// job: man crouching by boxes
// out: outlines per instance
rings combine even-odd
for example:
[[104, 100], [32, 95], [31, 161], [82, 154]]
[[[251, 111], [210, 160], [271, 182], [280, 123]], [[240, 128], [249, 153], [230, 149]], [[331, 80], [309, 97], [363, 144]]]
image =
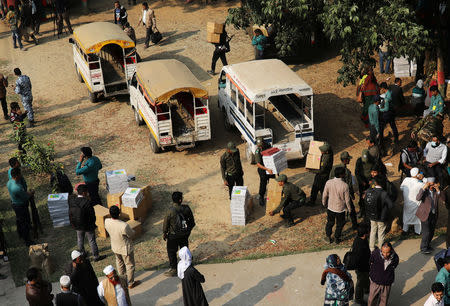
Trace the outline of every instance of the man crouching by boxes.
[[297, 186], [287, 181], [287, 175], [281, 174], [276, 180], [279, 185], [283, 187], [282, 192], [282, 197], [279, 206], [268, 214], [272, 216], [277, 213], [279, 213], [283, 208], [283, 215], [280, 216], [288, 221], [286, 227], [290, 227], [295, 225], [293, 216], [292, 215], [292, 210], [300, 207], [305, 204], [306, 200], [306, 194]]

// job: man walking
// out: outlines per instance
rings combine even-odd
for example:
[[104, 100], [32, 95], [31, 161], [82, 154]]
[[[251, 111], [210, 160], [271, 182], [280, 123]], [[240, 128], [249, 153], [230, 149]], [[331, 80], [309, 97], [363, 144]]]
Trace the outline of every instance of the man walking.
[[14, 49], [15, 48], [17, 48], [17, 42], [22, 51], [23, 47], [21, 40], [21, 36], [19, 32], [18, 24], [19, 18], [14, 6], [10, 4], [9, 8], [9, 11], [6, 16], [6, 20], [8, 23], [11, 31], [13, 42]]
[[95, 212], [93, 207], [90, 203], [88, 189], [85, 184], [80, 184], [77, 188], [78, 195], [70, 195], [68, 200], [69, 208], [69, 216], [72, 227], [76, 230], [78, 249], [80, 252], [85, 253], [84, 244], [85, 235], [87, 236], [95, 262], [96, 262], [107, 257], [105, 255], [99, 256], [98, 246], [97, 245], [95, 236], [96, 220]]
[[364, 292], [369, 291], [369, 265], [371, 253], [369, 246], [368, 240], [369, 232], [368, 227], [364, 224], [360, 224], [358, 227], [357, 236], [354, 241], [352, 246], [353, 258], [355, 261], [355, 271], [357, 276], [357, 280], [355, 288], [355, 303], [359, 304], [364, 305]]
[[67, 0], [55, 0], [55, 5], [57, 17], [57, 21], [58, 39], [61, 34], [62, 34], [63, 30], [63, 21], [65, 21], [67, 27], [70, 34], [73, 34], [73, 30], [71, 25], [68, 7]]
[[448, 151], [448, 147], [445, 144], [441, 143], [438, 135], [434, 135], [431, 142], [428, 142], [424, 150], [424, 157], [425, 159], [424, 164], [426, 168], [426, 177], [433, 177], [437, 179], [440, 184], [444, 184], [444, 175], [443, 171], [445, 171], [443, 165], [446, 163]]
[[172, 194], [172, 200], [173, 202], [172, 206], [165, 216], [163, 226], [163, 238], [167, 243], [167, 250], [170, 269], [164, 273], [165, 275], [170, 277], [177, 276], [177, 258], [176, 254], [178, 250], [185, 246], [188, 247], [189, 245], [188, 239], [192, 230], [195, 226], [195, 222], [193, 214], [189, 206], [181, 203], [183, 202], [183, 194], [177, 191]]
[[382, 244], [381, 249], [375, 248], [370, 257], [370, 270], [369, 274], [370, 278], [370, 288], [368, 302], [368, 306], [373, 306], [377, 305], [382, 306], [387, 306], [392, 284], [395, 279], [395, 270], [399, 262], [399, 258], [389, 241]]
[[444, 193], [440, 191], [439, 184], [435, 183], [433, 178], [427, 178], [427, 182], [419, 191], [416, 198], [417, 201], [420, 201], [420, 204], [416, 212], [416, 216], [420, 219], [421, 223], [422, 231], [422, 239], [420, 247], [422, 254], [430, 254], [433, 250], [430, 245], [433, 237], [438, 217], [438, 208], [440, 202], [445, 202], [445, 197]]
[[335, 169], [339, 167], [341, 167], [345, 169], [344, 182], [348, 185], [349, 189], [349, 192], [351, 200], [350, 202], [351, 206], [350, 216], [352, 224], [352, 229], [357, 230], [357, 225], [358, 227], [355, 207], [353, 203], [355, 199], [354, 191], [353, 186], [353, 181], [351, 172], [348, 168], [347, 166], [350, 162], [351, 158], [352, 158], [347, 151], [345, 151], [340, 154], [341, 163], [337, 165], [333, 166], [332, 170], [331, 170], [329, 179], [332, 179], [336, 177], [335, 174]]
[[406, 177], [401, 184], [400, 188], [403, 193], [403, 230], [402, 234], [407, 234], [410, 225], [414, 225], [415, 233], [419, 235], [421, 232], [421, 221], [416, 215], [417, 210], [421, 202], [416, 199], [419, 192], [425, 184], [419, 178], [419, 168], [412, 168], [410, 172], [411, 172], [411, 177]]
[[229, 197], [231, 200], [231, 195], [233, 186], [243, 186], [244, 182], [243, 181], [243, 173], [239, 150], [238, 150], [233, 142], [229, 142], [227, 146], [226, 152], [221, 156], [220, 162], [222, 177], [225, 186], [228, 186], [229, 192]]
[[128, 21], [127, 21], [128, 15], [126, 10], [124, 6], [121, 5], [119, 1], [115, 1], [114, 6], [114, 23], [119, 25], [123, 28]]
[[287, 221], [286, 227], [291, 227], [295, 225], [294, 220], [292, 213], [293, 210], [300, 207], [305, 204], [306, 200], [306, 194], [297, 186], [292, 183], [288, 182], [287, 175], [281, 174], [276, 180], [281, 187], [282, 185], [282, 197], [279, 206], [274, 210], [269, 213], [270, 217], [278, 213], [283, 209], [283, 215], [280, 216]]
[[72, 292], [71, 288], [71, 284], [70, 277], [66, 275], [64, 275], [60, 277], [60, 283], [61, 293], [57, 294], [55, 298], [56, 306], [85, 306], [87, 305], [82, 296], [76, 293]]
[[27, 113], [28, 120], [29, 122], [27, 127], [34, 127], [34, 113], [32, 105], [33, 99], [32, 91], [32, 87], [30, 79], [28, 76], [22, 74], [21, 70], [18, 68], [14, 68], [14, 73], [17, 77], [15, 88], [15, 93], [21, 95], [23, 105]]
[[140, 282], [134, 280], [135, 267], [134, 250], [132, 242], [132, 238], [135, 234], [134, 230], [126, 222], [119, 220], [120, 210], [117, 206], [111, 206], [109, 210], [112, 217], [105, 220], [105, 228], [110, 236], [111, 244], [111, 249], [116, 258], [116, 264], [119, 274], [127, 276], [128, 286], [130, 289], [138, 285]]
[[76, 293], [81, 295], [86, 302], [89, 303], [89, 306], [102, 306], [103, 304], [98, 295], [97, 291], [97, 287], [99, 283], [97, 277], [89, 260], [85, 256], [75, 249], [71, 254], [71, 260], [69, 264], [65, 267], [65, 274], [69, 276], [71, 281], [72, 287], [72, 291]]
[[326, 183], [329, 178], [331, 170], [333, 166], [333, 151], [330, 145], [326, 141], [319, 149], [322, 155], [321, 154], [320, 168], [316, 174], [314, 178], [313, 184], [312, 186], [309, 205], [315, 205], [315, 204], [319, 191], [320, 191], [322, 195]]
[[402, 87], [402, 80], [399, 78], [395, 78], [394, 82], [395, 83], [389, 86], [389, 91], [391, 92], [392, 104], [393, 108], [392, 108], [395, 113], [398, 113], [401, 107], [405, 104], [405, 100], [403, 91], [401, 85]]
[[146, 29], [146, 35], [144, 47], [148, 49], [151, 38], [151, 36], [155, 31], [156, 33], [156, 20], [154, 12], [152, 9], [150, 9], [147, 2], [143, 2], [142, 5], [142, 15], [138, 23], [138, 27], [142, 21], [143, 25]]
[[390, 210], [393, 206], [393, 204], [389, 197], [387, 192], [381, 188], [382, 180], [380, 176], [376, 176], [374, 179], [374, 184], [375, 186], [367, 190], [365, 194], [365, 204], [367, 217], [370, 221], [370, 225], [371, 227], [369, 245], [371, 250], [373, 250], [375, 246], [375, 241], [378, 233], [378, 245], [383, 245], [385, 237], [385, 233], [387, 225], [388, 214]]
[[343, 227], [345, 224], [345, 211], [351, 211], [349, 187], [344, 181], [345, 175], [345, 170], [342, 166], [335, 169], [335, 178], [328, 180], [325, 186], [322, 198], [322, 205], [327, 208], [327, 221], [325, 230], [326, 234], [326, 241], [332, 244], [333, 240], [331, 237], [334, 224], [336, 223], [335, 240], [338, 245], [341, 241], [341, 235]]
[[382, 82], [380, 85], [380, 90], [383, 95], [384, 92], [384, 101], [379, 109], [381, 117], [380, 132], [380, 138], [383, 139], [384, 135], [384, 130], [387, 124], [389, 124], [392, 130], [394, 138], [394, 145], [398, 145], [399, 140], [399, 136], [397, 127], [395, 121], [395, 114], [392, 96], [392, 92], [388, 88], [386, 82]]
[[266, 174], [266, 170], [269, 174], [273, 174], [272, 170], [264, 166], [263, 159], [261, 154], [264, 148], [264, 143], [263, 139], [259, 138], [256, 140], [257, 148], [255, 152], [255, 162], [257, 167], [257, 171], [260, 179], [259, 190], [259, 204], [262, 206], [266, 205], [265, 204], [265, 195], [269, 178], [270, 177]]
[[6, 77], [4, 77], [4, 75], [0, 73], [0, 100], [5, 120], [9, 120], [8, 110], [6, 98], [6, 90], [8, 86], [8, 81]]
[[90, 202], [92, 206], [103, 203], [102, 202], [99, 195], [99, 183], [98, 172], [102, 169], [102, 165], [98, 157], [93, 156], [91, 147], [82, 147], [80, 157], [76, 167], [76, 175], [82, 175], [85, 183], [87, 187], [90, 198]]
[[215, 43], [215, 49], [213, 53], [212, 61], [211, 66], [211, 70], [206, 71], [212, 75], [213, 75], [217, 74], [215, 72], [216, 64], [219, 58], [221, 59], [223, 66], [227, 65], [226, 53], [230, 51], [230, 47], [229, 43], [230, 39], [224, 27], [222, 34], [221, 32], [220, 37], [219, 43]]
[[97, 288], [98, 295], [103, 302], [108, 306], [112, 305], [123, 306], [131, 306], [131, 302], [128, 289], [126, 285], [127, 281], [125, 277], [119, 276], [113, 266], [109, 265], [110, 266], [105, 267], [103, 271], [107, 278], [100, 282]]

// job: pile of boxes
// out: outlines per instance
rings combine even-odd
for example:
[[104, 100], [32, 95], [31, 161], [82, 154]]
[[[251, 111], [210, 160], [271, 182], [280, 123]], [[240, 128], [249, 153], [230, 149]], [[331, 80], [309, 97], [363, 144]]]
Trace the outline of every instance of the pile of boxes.
[[417, 69], [417, 65], [415, 61], [410, 61], [406, 58], [405, 57], [401, 57], [399, 58], [394, 58], [393, 62], [394, 64], [394, 73], [395, 77], [406, 77], [415, 76], [416, 74]]
[[207, 25], [207, 41], [211, 43], [219, 43], [220, 41], [220, 35], [223, 31], [224, 27], [224, 24], [222, 23], [208, 22]]
[[49, 194], [48, 197], [48, 202], [47, 202], [49, 214], [53, 224], [53, 227], [61, 227], [65, 226], [70, 225], [69, 213], [68, 198], [68, 193], [63, 193], [59, 194]]
[[249, 192], [246, 186], [234, 186], [232, 192], [230, 205], [232, 225], [236, 225], [245, 226], [247, 218], [250, 214], [252, 209], [252, 205], [253, 203]]
[[311, 141], [310, 144], [307, 156], [305, 168], [310, 169], [316, 170], [320, 169], [321, 159], [322, 154], [319, 148], [324, 144], [324, 142], [316, 141]]
[[[268, 214], [279, 206], [282, 196], [282, 186], [279, 186], [278, 182], [274, 179], [270, 179], [267, 186], [267, 192], [266, 211], [266, 215], [269, 215]], [[282, 215], [284, 211], [280, 210], [280, 215]]]
[[[280, 174], [280, 172], [287, 168], [287, 160], [286, 156], [285, 151], [281, 150], [277, 148], [271, 148], [262, 152], [263, 162], [265, 167], [271, 169], [273, 172], [273, 174]], [[269, 174], [268, 171], [267, 174]]]
[[125, 170], [123, 169], [119, 169], [121, 170], [106, 171], [105, 176], [106, 174], [106, 188], [108, 192], [108, 193], [113, 194], [124, 192], [129, 186], [128, 182], [128, 178]]
[[122, 196], [122, 204], [127, 207], [136, 208], [137, 208], [143, 199], [143, 194], [141, 188], [127, 188], [123, 195]]

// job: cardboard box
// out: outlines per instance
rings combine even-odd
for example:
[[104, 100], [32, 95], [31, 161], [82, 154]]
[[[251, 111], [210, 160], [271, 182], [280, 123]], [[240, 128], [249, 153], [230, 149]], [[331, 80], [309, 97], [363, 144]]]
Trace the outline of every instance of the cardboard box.
[[321, 168], [320, 167], [321, 158], [322, 154], [319, 148], [321, 146], [325, 143], [324, 142], [316, 141], [311, 141], [310, 144], [306, 160], [306, 164], [304, 168], [317, 170]]
[[120, 193], [108, 194], [107, 195], [107, 204], [108, 208], [114, 205], [118, 206], [120, 208], [122, 204], [122, 198], [123, 192]]
[[[265, 167], [271, 169], [273, 172], [273, 174], [278, 174], [287, 168], [287, 161], [285, 151], [281, 150], [277, 148], [271, 148], [262, 152], [263, 163]], [[266, 171], [267, 175], [268, 174], [270, 173]]]
[[210, 43], [219, 43], [220, 41], [220, 34], [212, 33], [208, 32], [207, 35], [207, 41]]
[[312, 140], [314, 141], [310, 141], [309, 149], [308, 150], [308, 154], [321, 155], [321, 152], [319, 148], [323, 145], [324, 145], [324, 142], [318, 141]]
[[126, 223], [130, 225], [130, 226], [135, 232], [135, 234], [133, 238], [134, 239], [142, 235], [142, 223], [138, 221], [134, 220], [128, 220]]
[[[282, 196], [282, 187], [278, 185], [278, 182], [274, 179], [269, 179], [269, 182], [267, 186], [267, 192], [266, 211], [266, 215], [269, 215], [268, 214], [279, 206]], [[281, 209], [280, 214], [281, 216], [283, 213]]]
[[143, 194], [141, 190], [141, 188], [127, 188], [127, 190], [123, 193], [122, 198], [122, 205], [128, 207], [136, 208], [140, 205], [143, 198]]
[[207, 22], [207, 31], [208, 33], [212, 33], [221, 34], [222, 33], [224, 28], [224, 24], [223, 23]]
[[95, 205], [94, 208], [96, 219], [96, 223], [99, 234], [98, 235], [99, 237], [106, 238], [108, 237], [108, 234], [105, 228], [104, 223], [106, 218], [110, 218], [109, 211], [109, 209], [100, 205]]

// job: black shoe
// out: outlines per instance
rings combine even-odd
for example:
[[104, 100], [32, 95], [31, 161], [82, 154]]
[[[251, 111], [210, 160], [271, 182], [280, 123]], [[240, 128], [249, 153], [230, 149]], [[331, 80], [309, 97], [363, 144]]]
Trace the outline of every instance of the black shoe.
[[287, 219], [286, 215], [282, 214], [284, 215], [280, 214], [280, 217], [283, 219]]
[[324, 241], [330, 244], [332, 244], [334, 241], [334, 239], [330, 237], [328, 237], [328, 236], [324, 238]]
[[216, 73], [215, 72], [211, 70], [207, 70], [207, 73], [212, 75], [216, 75]]
[[433, 249], [432, 248], [429, 248], [421, 250], [422, 255], [423, 254], [426, 254], [427, 255], [432, 253]]
[[8, 115], [4, 115], [4, 119], [6, 120], [10, 120], [9, 116]]
[[295, 225], [294, 221], [291, 220], [289, 221], [288, 222], [285, 226], [287, 228], [289, 228]]
[[335, 240], [336, 244], [340, 244], [342, 240], [340, 238], [336, 238]]
[[102, 260], [106, 258], [106, 255], [101, 255], [97, 257], [95, 259], [94, 257], [94, 262], [97, 262]]

